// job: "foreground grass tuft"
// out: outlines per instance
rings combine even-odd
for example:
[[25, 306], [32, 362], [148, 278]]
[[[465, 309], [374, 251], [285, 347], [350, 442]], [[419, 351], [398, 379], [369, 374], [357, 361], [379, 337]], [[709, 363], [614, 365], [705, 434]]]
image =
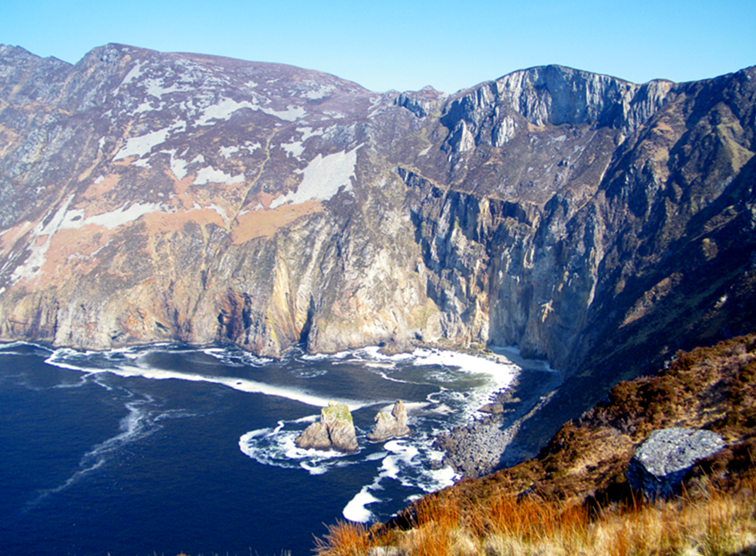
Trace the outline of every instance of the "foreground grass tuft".
[[343, 522], [329, 528], [329, 533], [319, 541], [317, 552], [322, 555], [355, 556], [359, 555], [388, 556], [412, 555], [427, 556], [470, 555], [502, 556], [569, 555], [605, 556], [679, 555], [692, 556], [756, 555], [756, 481], [750, 481], [736, 492], [728, 493], [711, 488], [707, 497], [693, 500], [686, 496], [666, 502], [654, 503], [642, 501], [626, 503], [607, 511], [584, 506], [526, 498], [521, 500], [505, 495], [461, 514], [455, 494], [445, 493], [428, 497], [419, 505], [412, 527], [405, 530], [378, 528], [367, 530], [360, 525]]

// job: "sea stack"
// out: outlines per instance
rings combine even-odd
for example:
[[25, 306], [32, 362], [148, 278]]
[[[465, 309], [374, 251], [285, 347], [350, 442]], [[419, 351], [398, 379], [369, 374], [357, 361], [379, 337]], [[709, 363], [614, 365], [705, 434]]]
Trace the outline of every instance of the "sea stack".
[[401, 400], [397, 400], [394, 405], [390, 414], [382, 412], [376, 414], [374, 426], [367, 435], [368, 440], [375, 442], [381, 442], [398, 437], [408, 436], [411, 432], [407, 425], [407, 414], [405, 406]]
[[329, 406], [322, 409], [320, 421], [314, 423], [307, 427], [296, 439], [295, 443], [299, 448], [325, 450], [335, 450], [348, 453], [355, 452], [358, 448], [353, 420], [349, 409], [345, 404], [329, 402]]

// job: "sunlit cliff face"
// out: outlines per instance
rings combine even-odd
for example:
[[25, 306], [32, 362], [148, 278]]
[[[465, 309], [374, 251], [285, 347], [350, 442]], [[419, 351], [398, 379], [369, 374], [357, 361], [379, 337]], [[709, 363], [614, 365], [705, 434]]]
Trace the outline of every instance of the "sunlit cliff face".
[[111, 45], [94, 50], [74, 66], [8, 46], [0, 50], [0, 336], [94, 349], [167, 340], [203, 344], [229, 341], [261, 355], [277, 356], [297, 342], [321, 353], [388, 342], [422, 342], [456, 346], [514, 345], [571, 373], [616, 375], [619, 360], [631, 374], [651, 363], [637, 346], [666, 357], [685, 344], [753, 325], [754, 69], [708, 81], [681, 85], [659, 80], [643, 85], [556, 66], [521, 71], [449, 96], [432, 90], [378, 95], [327, 74], [290, 67]]

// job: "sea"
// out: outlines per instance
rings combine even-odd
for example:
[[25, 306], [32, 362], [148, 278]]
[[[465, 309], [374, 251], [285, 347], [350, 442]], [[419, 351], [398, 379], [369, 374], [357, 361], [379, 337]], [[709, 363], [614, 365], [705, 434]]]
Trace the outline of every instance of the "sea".
[[[294, 348], [281, 360], [262, 359], [234, 347], [192, 347], [166, 344], [89, 353], [22, 343], [0, 344], [0, 555], [129, 555], [309, 555], [330, 524], [348, 520], [367, 524], [386, 520], [423, 494], [451, 485], [459, 478], [451, 468], [440, 465], [444, 455], [433, 446], [435, 435], [472, 421], [494, 394], [508, 387], [521, 369], [516, 364], [447, 351], [424, 349], [387, 357], [374, 348], [314, 356]], [[353, 454], [298, 449], [293, 441], [332, 400], [349, 405], [357, 431], [359, 451]], [[365, 438], [378, 411], [389, 411], [397, 398], [406, 404], [412, 436], [372, 444]]]

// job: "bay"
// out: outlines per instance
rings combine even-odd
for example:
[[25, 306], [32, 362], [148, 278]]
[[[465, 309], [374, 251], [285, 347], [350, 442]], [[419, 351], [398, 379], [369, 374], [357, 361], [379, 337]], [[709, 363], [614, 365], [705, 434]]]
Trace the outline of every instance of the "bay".
[[[326, 356], [310, 356], [294, 349], [281, 361], [260, 359], [233, 347], [194, 348], [174, 345], [149, 346], [104, 352], [80, 352], [23, 344], [0, 345], [0, 545], [5, 555], [70, 554], [90, 555], [257, 554], [311, 554], [315, 538], [326, 534], [326, 525], [345, 519], [361, 521], [385, 520], [415, 498], [453, 483], [456, 478], [451, 468], [435, 469], [443, 455], [432, 447], [433, 436], [472, 419], [477, 408], [513, 380], [519, 368], [452, 352], [418, 350], [412, 354], [387, 357], [373, 348]], [[349, 404], [358, 431], [359, 451], [352, 455], [296, 449], [294, 439], [331, 399]], [[388, 411], [396, 399], [405, 401], [413, 436], [376, 445], [364, 439], [377, 411]]]

